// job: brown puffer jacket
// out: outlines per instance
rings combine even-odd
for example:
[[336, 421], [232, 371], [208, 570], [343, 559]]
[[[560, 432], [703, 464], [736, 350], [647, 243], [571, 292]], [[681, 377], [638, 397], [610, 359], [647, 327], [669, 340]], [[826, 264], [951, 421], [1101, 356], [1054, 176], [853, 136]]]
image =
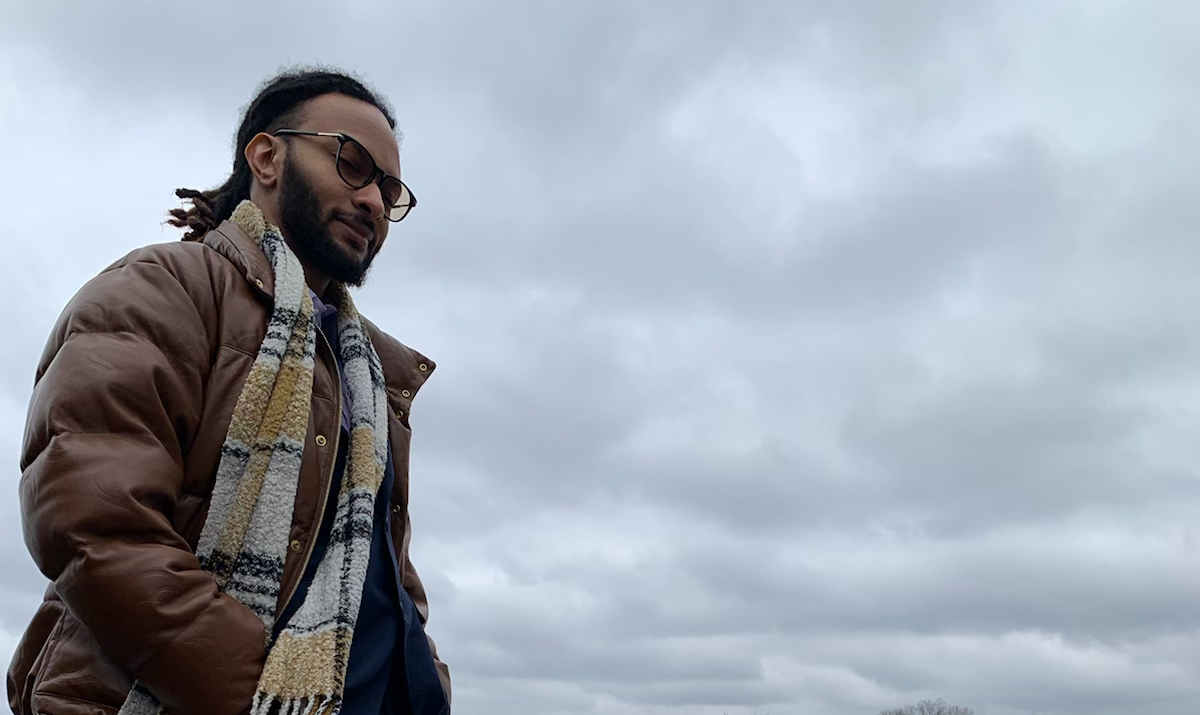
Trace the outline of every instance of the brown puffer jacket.
[[[25, 541], [40, 570], [53, 582], [18, 647], [8, 674], [8, 701], [17, 715], [90, 715], [115, 713], [135, 678], [145, 683], [173, 715], [236, 715], [248, 711], [264, 659], [264, 626], [246, 607], [218, 591], [212, 578], [200, 568], [194, 550], [206, 517], [222, 445], [239, 392], [264, 337], [272, 299], [273, 275], [265, 256], [237, 226], [227, 221], [217, 228], [215, 249], [196, 241], [157, 245], [135, 251], [89, 282], [65, 308], [40, 361], [23, 444], [20, 494]], [[301, 577], [316, 535], [323, 494], [329, 490], [339, 420], [333, 357], [319, 339], [312, 403], [281, 594], [288, 594]], [[408, 557], [410, 526], [408, 515], [409, 407], [413, 397], [434, 369], [434, 363], [369, 324], [386, 377], [395, 477], [392, 529], [404, 585], [424, 619], [428, 614], [424, 589]], [[448, 696], [450, 691], [448, 670], [437, 663]]]

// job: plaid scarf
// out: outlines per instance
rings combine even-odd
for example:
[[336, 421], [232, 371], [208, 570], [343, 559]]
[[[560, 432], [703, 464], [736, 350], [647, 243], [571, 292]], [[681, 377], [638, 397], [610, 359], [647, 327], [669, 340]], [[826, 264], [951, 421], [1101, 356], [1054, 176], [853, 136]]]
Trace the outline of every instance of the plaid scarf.
[[[243, 201], [230, 219], [256, 241], [272, 265], [275, 278], [274, 306], [261, 347], [237, 402], [222, 450], [209, 511], [197, 548], [201, 568], [211, 573], [219, 588], [248, 607], [262, 620], [268, 634], [273, 634], [300, 467], [311, 406], [317, 327], [301, 263], [254, 203]], [[343, 697], [348, 661], [368, 567], [376, 495], [382, 481], [387, 455], [387, 402], [382, 367], [346, 288], [336, 282], [330, 288], [337, 305], [340, 354], [351, 407], [351, 431], [347, 460], [330, 541], [304, 599], [269, 648], [251, 708], [252, 715], [300, 713], [316, 715], [339, 712]], [[135, 683], [119, 715], [155, 715], [164, 711], [156, 698], [139, 683]]]

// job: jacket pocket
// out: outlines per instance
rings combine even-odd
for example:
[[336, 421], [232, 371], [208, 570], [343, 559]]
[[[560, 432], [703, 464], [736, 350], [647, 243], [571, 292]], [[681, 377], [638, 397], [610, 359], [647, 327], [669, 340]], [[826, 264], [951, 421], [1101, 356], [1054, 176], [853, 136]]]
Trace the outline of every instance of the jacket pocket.
[[64, 613], [54, 635], [49, 642], [36, 678], [32, 684], [31, 702], [33, 711], [39, 715], [109, 715], [118, 711], [132, 685], [132, 678], [108, 658], [95, 642], [89, 630], [68, 613]]
[[62, 696], [39, 696], [34, 707], [34, 715], [115, 715], [119, 712], [119, 708], [114, 708], [84, 700]]
[[[58, 601], [43, 603], [43, 609], [52, 604], [57, 606], [58, 614], [41, 648], [31, 664], [25, 677], [20, 701], [23, 709], [30, 706], [34, 694], [37, 690], [59, 640], [61, 632], [68, 617], [64, 606]], [[35, 617], [35, 624], [38, 617], [43, 614], [39, 613]], [[25, 637], [29, 638], [31, 633], [27, 632]], [[35, 627], [31, 624], [30, 631]]]

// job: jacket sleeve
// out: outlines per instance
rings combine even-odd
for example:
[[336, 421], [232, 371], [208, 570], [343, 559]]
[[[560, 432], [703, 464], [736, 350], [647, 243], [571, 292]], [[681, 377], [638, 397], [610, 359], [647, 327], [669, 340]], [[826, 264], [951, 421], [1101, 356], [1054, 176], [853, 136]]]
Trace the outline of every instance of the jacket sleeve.
[[161, 263], [133, 262], [111, 268], [87, 284], [65, 309], [42, 357], [28, 416], [21, 463], [20, 497], [25, 541], [40, 570], [52, 581], [65, 606], [92, 634], [109, 657], [148, 688], [173, 715], [236, 715], [248, 710], [264, 658], [265, 628], [252, 611], [221, 592], [172, 523], [183, 480], [183, 459], [199, 419], [215, 339], [199, 315], [198, 302], [213, 302], [207, 275], [185, 281]]
[[[404, 566], [402, 578], [402, 585], [413, 601], [423, 624], [427, 623], [429, 615], [428, 599], [422, 582], [409, 557], [409, 544], [411, 537], [411, 524], [406, 515], [403, 538]], [[426, 630], [426, 636], [429, 646], [446, 698], [447, 704], [451, 704], [451, 680], [448, 666], [440, 660], [435, 643]]]

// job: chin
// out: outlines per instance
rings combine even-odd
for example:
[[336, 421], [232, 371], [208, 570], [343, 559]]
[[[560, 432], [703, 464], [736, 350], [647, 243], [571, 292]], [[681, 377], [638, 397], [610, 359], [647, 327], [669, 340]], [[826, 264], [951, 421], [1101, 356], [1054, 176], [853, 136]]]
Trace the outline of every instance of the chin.
[[345, 260], [341, 261], [335, 266], [330, 266], [330, 270], [325, 272], [333, 279], [350, 286], [360, 286], [364, 281], [371, 267], [371, 260], [364, 261], [356, 260], [350, 256], [344, 255]]

